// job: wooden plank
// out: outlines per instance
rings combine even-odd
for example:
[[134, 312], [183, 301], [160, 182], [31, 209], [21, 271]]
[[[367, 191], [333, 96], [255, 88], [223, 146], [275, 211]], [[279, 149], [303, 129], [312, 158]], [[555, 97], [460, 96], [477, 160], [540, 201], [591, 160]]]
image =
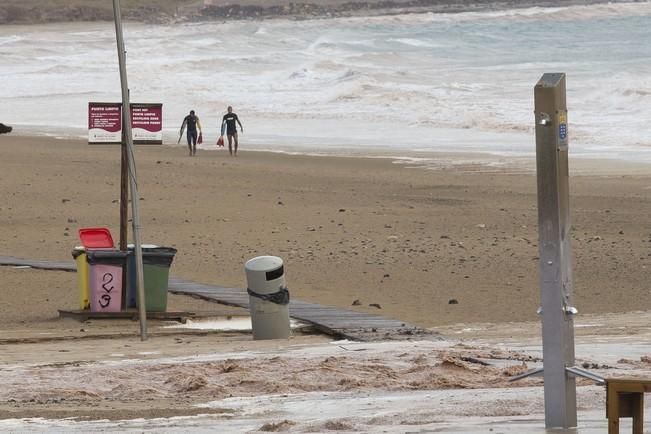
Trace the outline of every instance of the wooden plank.
[[7, 256], [0, 256], [0, 266], [15, 266], [19, 267], [26, 266], [36, 269], [59, 271], [76, 271], [76, 266], [74, 262], [41, 261], [39, 260], [28, 260]]
[[[350, 310], [292, 299], [289, 306], [291, 317], [311, 324], [317, 329], [330, 335], [355, 340], [408, 339], [413, 335], [425, 336], [436, 338], [434, 334], [405, 322], [384, 317], [378, 314]], [[171, 293], [189, 295], [216, 302], [224, 305], [240, 307], [248, 309], [249, 305], [249, 297], [245, 289], [214, 286], [198, 283], [182, 278], [170, 277], [168, 289]], [[0, 256], [0, 265], [29, 266], [34, 268], [55, 270], [76, 271], [75, 262], [40, 261], [28, 260], [7, 256]], [[75, 315], [79, 318], [137, 318], [137, 312], [121, 312], [122, 316], [118, 315], [104, 316], [86, 311], [60, 311], [62, 315]], [[167, 312], [163, 313], [148, 313], [148, 318], [168, 319], [182, 316], [187, 317], [194, 315], [188, 312]]]
[[[59, 310], [59, 316], [63, 318], [71, 318], [81, 321], [85, 321], [91, 319], [125, 319], [138, 320], [138, 311], [133, 310], [118, 312], [92, 312], [89, 310]], [[147, 319], [168, 320], [179, 320], [180, 322], [184, 322], [189, 318], [194, 317], [196, 313], [190, 312], [175, 312], [147, 312]]]

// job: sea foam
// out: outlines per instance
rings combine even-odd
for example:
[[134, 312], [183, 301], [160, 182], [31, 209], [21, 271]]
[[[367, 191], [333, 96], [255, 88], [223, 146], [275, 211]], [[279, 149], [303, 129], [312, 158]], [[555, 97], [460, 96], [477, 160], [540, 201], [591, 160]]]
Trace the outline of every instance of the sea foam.
[[[326, 149], [388, 147], [402, 152], [456, 150], [533, 154], [533, 87], [543, 72], [567, 72], [571, 151], [639, 160], [651, 146], [647, 130], [651, 112], [651, 33], [651, 6], [649, 2], [551, 8], [535, 8], [453, 14], [422, 13], [376, 17], [335, 18], [298, 21], [281, 19], [258, 22], [250, 21], [169, 25], [148, 25], [129, 23], [125, 25], [129, 82], [133, 102], [163, 102], [166, 140], [173, 142], [184, 115], [193, 108], [202, 120], [208, 144], [218, 135], [220, 120], [227, 105], [233, 105], [245, 126], [243, 146], [312, 152]], [[120, 101], [120, 87], [112, 23], [0, 27], [2, 94], [0, 98], [0, 121], [21, 126], [22, 131], [39, 128], [84, 125], [88, 101]]]

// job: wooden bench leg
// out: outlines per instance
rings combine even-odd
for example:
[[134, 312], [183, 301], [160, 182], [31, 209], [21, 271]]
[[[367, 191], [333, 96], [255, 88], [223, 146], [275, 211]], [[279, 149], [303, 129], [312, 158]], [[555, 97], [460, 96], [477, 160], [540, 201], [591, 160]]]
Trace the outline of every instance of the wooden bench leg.
[[644, 394], [635, 392], [621, 393], [614, 391], [608, 391], [607, 398], [608, 434], [619, 434], [619, 423], [620, 417], [632, 417], [633, 426], [632, 431], [633, 434], [643, 434], [644, 418]]
[[644, 416], [644, 393], [636, 393], [632, 398], [633, 434], [643, 434]]
[[616, 391], [609, 388], [607, 395], [607, 406], [608, 428], [608, 434], [619, 434], [619, 395]]

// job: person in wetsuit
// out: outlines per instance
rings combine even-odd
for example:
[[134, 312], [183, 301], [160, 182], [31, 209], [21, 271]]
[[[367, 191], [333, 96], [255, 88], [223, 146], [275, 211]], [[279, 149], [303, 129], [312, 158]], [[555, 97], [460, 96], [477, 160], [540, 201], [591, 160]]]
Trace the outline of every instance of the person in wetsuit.
[[196, 147], [198, 135], [197, 128], [200, 134], [202, 130], [201, 124], [199, 118], [195, 114], [194, 110], [191, 110], [189, 114], [184, 119], [181, 127], [180, 134], [180, 138], [183, 134], [183, 130], [187, 128], [187, 140], [189, 151], [190, 156], [196, 155]]
[[[224, 133], [224, 126], [225, 128], [228, 139], [229, 151], [230, 155], [237, 155], [238, 145], [238, 135], [236, 126], [236, 122], [240, 127], [241, 133], [243, 133], [243, 128], [237, 114], [233, 113], [231, 105], [227, 108], [228, 112], [223, 118], [222, 125], [222, 136]], [[234, 152], [232, 146], [234, 140]]]

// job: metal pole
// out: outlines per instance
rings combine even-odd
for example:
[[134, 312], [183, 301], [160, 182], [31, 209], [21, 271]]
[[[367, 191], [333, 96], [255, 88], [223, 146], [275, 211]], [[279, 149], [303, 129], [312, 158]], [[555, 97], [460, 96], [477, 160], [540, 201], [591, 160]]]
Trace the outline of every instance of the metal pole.
[[138, 206], [139, 204], [139, 195], [136, 180], [136, 171], [134, 158], [131, 125], [129, 90], [127, 80], [125, 50], [123, 35], [120, 5], [119, 0], [113, 0], [113, 4], [116, 33], [117, 47], [120, 71], [122, 96], [122, 108], [123, 134], [126, 144], [128, 165], [129, 179], [132, 203], [132, 215], [133, 235], [135, 247], [137, 292], [140, 322], [141, 340], [147, 340], [146, 310], [144, 288], [144, 282], [142, 252], [140, 240], [140, 222]]
[[128, 152], [123, 128], [121, 151], [121, 186], [120, 193], [121, 191], [120, 200], [120, 250], [126, 251], [127, 247], [128, 229], [128, 200], [129, 196], [128, 191], [129, 186], [128, 177]]
[[[120, 239], [119, 246], [120, 250], [126, 252], [128, 249], [128, 207], [129, 190], [128, 173], [128, 155], [125, 137], [123, 128], [122, 142], [121, 147], [121, 161], [120, 204]], [[128, 305], [126, 286], [127, 286], [127, 272], [126, 267], [123, 269], [122, 300], [122, 308], [126, 309]]]
[[573, 315], [577, 312], [572, 303], [572, 280], [570, 238], [569, 187], [566, 88], [565, 73], [545, 73], [534, 88], [535, 106], [539, 247], [542, 328], [543, 334], [545, 420], [547, 428], [568, 428], [577, 426], [576, 393], [575, 378], [565, 369], [575, 366]]

